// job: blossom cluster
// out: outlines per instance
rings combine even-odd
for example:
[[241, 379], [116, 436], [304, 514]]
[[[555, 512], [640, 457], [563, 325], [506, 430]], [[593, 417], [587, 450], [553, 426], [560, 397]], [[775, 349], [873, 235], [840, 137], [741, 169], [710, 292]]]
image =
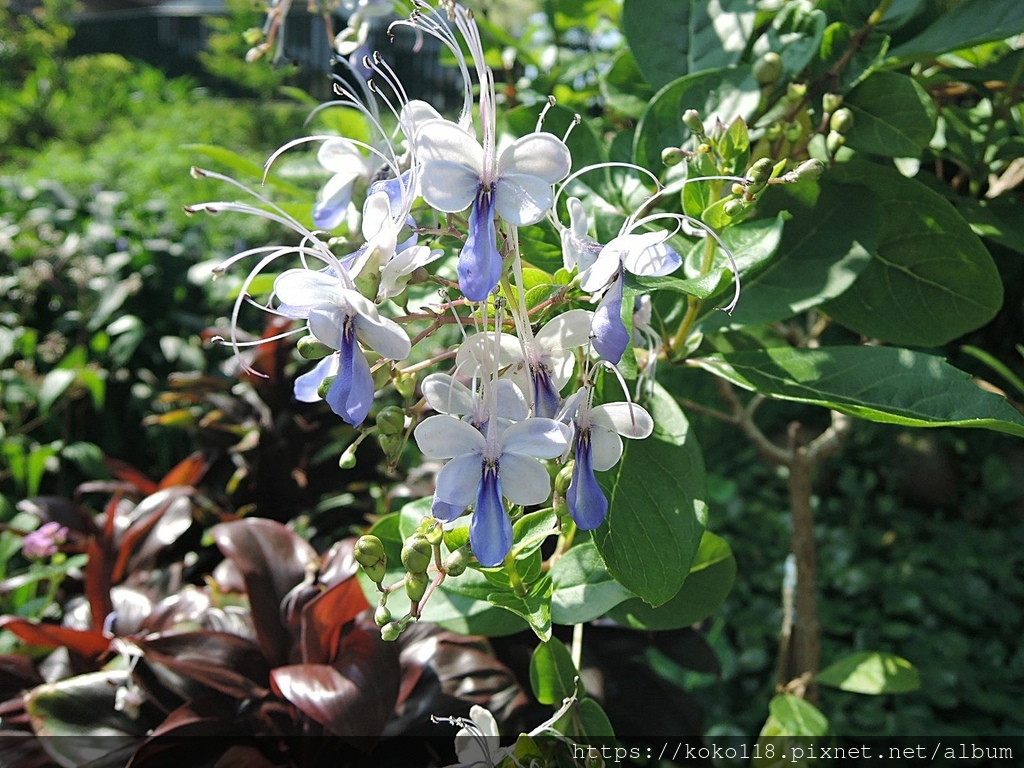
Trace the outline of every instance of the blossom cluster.
[[[433, 359], [455, 359], [451, 371], [430, 373], [420, 382], [423, 399], [413, 415], [433, 410], [411, 433], [424, 457], [444, 462], [436, 477], [432, 511], [435, 518], [449, 523], [471, 509], [470, 545], [481, 566], [500, 566], [513, 546], [510, 510], [544, 504], [551, 498], [551, 471], [571, 461], [571, 479], [563, 499], [576, 526], [587, 531], [599, 527], [608, 513], [608, 502], [595, 474], [614, 468], [624, 452], [622, 438], [641, 439], [650, 435], [655, 424], [643, 407], [631, 401], [623, 381], [624, 401], [595, 403], [597, 375], [604, 369], [614, 372], [633, 338], [650, 346], [649, 360], [657, 359], [658, 336], [650, 327], [650, 302], [636, 300], [632, 334], [623, 318], [627, 273], [654, 278], [677, 270], [684, 260], [668, 242], [688, 217], [665, 213], [627, 215], [618, 235], [605, 244], [593, 237], [585, 203], [569, 194], [572, 181], [593, 168], [576, 169], [565, 139], [543, 130], [544, 108], [534, 131], [510, 141], [500, 138], [494, 75], [485, 62], [480, 33], [471, 12], [451, 1], [434, 8], [419, 0], [409, 16], [393, 23], [436, 38], [455, 58], [464, 80], [463, 106], [455, 120], [443, 116], [428, 102], [410, 98], [384, 58], [376, 53], [362, 61], [371, 78], [354, 86], [337, 86], [345, 105], [359, 109], [377, 136], [369, 142], [338, 136], [312, 136], [284, 145], [269, 161], [301, 143], [319, 142], [318, 161], [331, 174], [313, 207], [313, 230], [254, 191], [256, 203], [216, 202], [193, 206], [189, 210], [232, 210], [267, 217], [292, 229], [301, 239], [297, 246], [263, 246], [244, 251], [221, 265], [221, 271], [246, 258], [257, 258], [233, 312], [231, 343], [240, 348], [236, 324], [252, 280], [286, 256], [299, 264], [276, 275], [267, 311], [302, 323], [307, 355], [321, 360], [295, 381], [295, 394], [302, 402], [323, 399], [342, 420], [357, 427], [369, 417], [377, 390], [373, 369], [390, 364], [394, 368], [444, 320], [460, 324], [463, 342]], [[539, 307], [527, 307], [519, 229], [547, 222], [560, 233], [564, 266], [577, 292], [596, 307], [555, 298], [542, 307], [550, 320], [537, 329], [533, 320]], [[462, 295], [434, 313], [439, 322], [410, 340], [406, 316], [389, 316], [411, 281], [432, 280]], [[440, 236], [460, 239], [453, 281], [423, 269], [446, 255]], [[344, 253], [328, 237], [341, 226], [362, 236], [360, 244]]]

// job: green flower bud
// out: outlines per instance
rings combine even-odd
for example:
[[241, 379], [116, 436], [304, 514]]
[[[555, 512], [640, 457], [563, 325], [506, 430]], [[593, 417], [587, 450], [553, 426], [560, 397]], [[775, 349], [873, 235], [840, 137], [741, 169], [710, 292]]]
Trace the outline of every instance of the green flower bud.
[[442, 524], [438, 521], [433, 521], [424, 532], [424, 535], [426, 539], [431, 546], [437, 546], [441, 544], [444, 534], [444, 530]]
[[821, 160], [815, 159], [809, 159], [800, 164], [793, 172], [796, 180], [815, 180], [820, 177], [824, 170], [824, 165]]
[[755, 80], [759, 85], [764, 86], [771, 85], [778, 81], [782, 74], [782, 61], [779, 55], [774, 52], [768, 52], [753, 64], [753, 72]]
[[701, 154], [707, 154], [711, 152], [711, 146], [707, 143], [702, 143], [697, 147], [697, 152]]
[[351, 469], [355, 467], [357, 463], [356, 452], [356, 445], [351, 445], [342, 453], [339, 459], [339, 468], [344, 469]]
[[401, 555], [403, 565], [409, 573], [425, 574], [432, 559], [433, 549], [427, 538], [420, 534], [414, 534], [404, 544]]
[[835, 131], [830, 131], [826, 138], [826, 147], [829, 153], [833, 155], [845, 144], [845, 138], [842, 134]]
[[396, 389], [402, 397], [408, 400], [414, 396], [417, 382], [415, 374], [404, 374], [395, 378], [394, 382]]
[[770, 179], [773, 168], [773, 164], [771, 158], [761, 158], [753, 164], [747, 173], [748, 187], [747, 192], [752, 195], [755, 194], [765, 187]]
[[379, 605], [374, 614], [374, 621], [377, 626], [382, 628], [392, 620], [392, 615], [390, 610], [384, 605]]
[[705, 137], [705, 128], [702, 120], [696, 109], [689, 109], [684, 112], [682, 119], [683, 123], [699, 138]]
[[723, 211], [730, 217], [735, 217], [741, 214], [745, 209], [745, 205], [742, 200], [734, 199], [726, 202], [723, 207]]
[[376, 424], [380, 432], [385, 435], [396, 435], [402, 432], [405, 427], [405, 414], [404, 410], [396, 406], [388, 406], [380, 411], [376, 418]]
[[381, 628], [381, 639], [387, 642], [392, 642], [397, 640], [402, 633], [403, 627], [399, 622], [392, 621]]
[[739, 196], [743, 195], [746, 191], [746, 187], [742, 184], [738, 183], [734, 183], [731, 188], [732, 194]]
[[830, 130], [843, 134], [847, 133], [853, 126], [855, 120], [853, 112], [850, 109], [843, 107], [832, 113], [829, 124]]
[[684, 151], [678, 147], [669, 147], [662, 150], [661, 157], [662, 161], [665, 166], [670, 167], [677, 165], [685, 159], [686, 155]]
[[824, 112], [829, 113], [834, 112], [842, 106], [843, 102], [843, 97], [841, 94], [831, 93], [827, 93], [822, 96], [822, 107]]
[[405, 587], [406, 593], [410, 600], [417, 603], [424, 596], [429, 580], [425, 573], [410, 573], [405, 574]]
[[378, 585], [382, 582], [386, 575], [386, 568], [385, 561], [382, 560], [371, 566], [363, 566], [363, 570], [367, 577], [373, 582]]
[[793, 82], [788, 84], [787, 88], [786, 99], [791, 102], [799, 102], [806, 96], [807, 90], [807, 85], [804, 83], [797, 83]]
[[568, 490], [572, 477], [574, 466], [574, 460], [570, 460], [560, 469], [556, 476], [554, 483], [555, 491], [560, 495], [564, 496]]
[[354, 558], [361, 566], [368, 567], [376, 564], [377, 562], [386, 560], [386, 555], [383, 543], [376, 535], [368, 534], [358, 538], [354, 546]]
[[797, 122], [789, 122], [783, 128], [783, 134], [787, 141], [794, 142], [799, 141], [803, 134], [803, 126]]
[[308, 335], [301, 338], [297, 343], [297, 350], [302, 358], [313, 360], [319, 360], [324, 358], [333, 353], [335, 351], [312, 335]]
[[457, 577], [463, 574], [467, 568], [468, 564], [468, 558], [464, 549], [460, 548], [451, 553], [446, 559], [444, 564], [444, 568], [448, 575], [453, 577]]
[[321, 399], [326, 399], [327, 395], [337, 376], [333, 375], [328, 375], [323, 379], [318, 387], [317, 393]]
[[782, 127], [780, 123], [777, 122], [769, 124], [765, 130], [765, 138], [770, 141], [774, 141], [782, 136]]

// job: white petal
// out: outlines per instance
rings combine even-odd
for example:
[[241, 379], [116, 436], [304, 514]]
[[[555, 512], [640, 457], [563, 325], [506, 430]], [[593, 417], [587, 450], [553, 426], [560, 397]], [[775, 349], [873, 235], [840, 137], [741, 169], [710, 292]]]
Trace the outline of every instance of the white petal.
[[[421, 451], [426, 457], [444, 459], [462, 455], [475, 454], [479, 463], [479, 457], [484, 449], [486, 442], [483, 436], [477, 429], [453, 416], [442, 414], [429, 417], [420, 423], [414, 430], [414, 438]], [[455, 503], [448, 499], [444, 500]]]
[[528, 505], [543, 503], [550, 494], [550, 477], [546, 469], [537, 459], [513, 453], [503, 453], [499, 460], [498, 468], [503, 495], [515, 504]]
[[563, 179], [568, 175], [571, 165], [571, 157], [568, 149], [562, 141], [552, 134], [544, 132], [535, 132], [516, 140], [502, 151], [498, 161], [497, 171], [499, 178], [520, 174], [535, 177], [551, 185]]
[[589, 226], [588, 220], [584, 206], [581, 200], [572, 196], [567, 202], [567, 207], [570, 217], [570, 229], [573, 235], [580, 239], [587, 238]]
[[[363, 204], [362, 233], [365, 240], [369, 240], [380, 235], [386, 227], [389, 231], [396, 229], [391, 218], [390, 202], [387, 193], [382, 191], [369, 195]], [[392, 237], [397, 233], [390, 232]]]
[[325, 308], [342, 305], [342, 287], [338, 277], [330, 273], [301, 268], [288, 270], [277, 277], [274, 283], [274, 292], [281, 302], [288, 305], [290, 317], [304, 317], [311, 308]]
[[317, 154], [317, 160], [325, 169], [336, 174], [349, 174], [356, 178], [366, 173], [367, 167], [367, 159], [356, 146], [343, 139], [333, 139], [324, 142], [320, 147]]
[[385, 358], [393, 360], [401, 360], [408, 356], [411, 350], [411, 341], [402, 327], [393, 321], [374, 312], [372, 316], [360, 312], [356, 320], [356, 330], [358, 339]]
[[454, 505], [467, 506], [476, 502], [478, 489], [482, 474], [483, 460], [479, 455], [469, 454], [462, 454], [451, 459], [437, 474], [435, 489], [435, 493], [441, 500]]
[[315, 367], [308, 372], [297, 377], [294, 383], [294, 396], [298, 401], [310, 403], [322, 400], [318, 392], [319, 387], [325, 377], [338, 374], [340, 363], [340, 355], [332, 354], [319, 361]]
[[320, 196], [323, 205], [342, 208], [347, 206], [351, 200], [354, 183], [359, 177], [358, 173], [341, 172], [334, 175], [327, 181], [321, 191]]
[[581, 309], [574, 309], [557, 316], [548, 322], [536, 335], [535, 340], [545, 351], [556, 351], [573, 349], [588, 344], [593, 316], [593, 312]]
[[505, 379], [500, 379], [497, 383], [497, 417], [517, 422], [526, 419], [528, 415], [528, 406], [522, 392], [512, 381]]
[[620, 459], [623, 449], [622, 439], [616, 433], [601, 427], [592, 427], [591, 432], [592, 456], [592, 468], [597, 471], [605, 471], [612, 468]]
[[308, 315], [310, 332], [320, 341], [335, 350], [341, 350], [343, 340], [344, 324], [348, 316], [347, 308], [339, 306], [329, 307], [323, 308], [315, 308], [310, 310]]
[[[456, 355], [456, 369], [462, 374], [468, 377], [483, 375], [489, 375], [494, 364], [494, 338], [492, 333], [478, 333], [470, 336], [459, 348]], [[502, 333], [499, 337], [497, 357], [498, 367], [503, 368], [523, 358], [519, 339], [515, 335]]]
[[456, 213], [464, 210], [472, 204], [479, 190], [481, 182], [478, 172], [462, 164], [446, 161], [432, 161], [423, 165], [420, 180], [420, 195], [430, 205], [443, 213]]
[[443, 120], [427, 120], [416, 133], [417, 158], [422, 163], [421, 194], [430, 205], [443, 212], [458, 212], [468, 207], [474, 200], [480, 187], [483, 170], [483, 149], [476, 138], [451, 121]]
[[547, 368], [553, 387], [559, 392], [572, 377], [575, 363], [575, 357], [570, 351], [561, 351], [563, 352], [551, 353], [544, 362]]
[[681, 258], [665, 241], [669, 236], [667, 232], [650, 232], [621, 236], [611, 242], [619, 242], [622, 249], [622, 259], [624, 267], [634, 274], [648, 276], [662, 276], [670, 273], [680, 266]]
[[612, 279], [621, 267], [621, 260], [619, 250], [609, 249], [610, 243], [601, 250], [596, 260], [589, 269], [585, 270], [581, 275], [580, 285], [583, 291], [595, 292], [600, 290], [610, 283]]
[[553, 195], [551, 184], [542, 178], [525, 174], [511, 174], [500, 177], [495, 187], [495, 209], [501, 218], [516, 226], [527, 226], [539, 222], [552, 205]]
[[654, 425], [653, 419], [645, 409], [639, 405], [622, 402], [611, 402], [593, 408], [590, 415], [592, 423], [613, 431], [625, 437], [635, 439], [644, 439], [652, 433]]
[[430, 120], [439, 120], [444, 118], [431, 104], [421, 100], [411, 100], [402, 108], [399, 120], [404, 134], [414, 142], [419, 128]]
[[468, 387], [457, 381], [447, 374], [439, 373], [433, 373], [424, 378], [421, 384], [421, 389], [428, 405], [434, 410], [441, 414], [465, 415], [473, 412], [477, 404], [477, 399]]
[[502, 436], [503, 452], [518, 453], [539, 458], [553, 458], [561, 455], [568, 441], [570, 433], [568, 427], [552, 419], [542, 418], [530, 418], [509, 427]]

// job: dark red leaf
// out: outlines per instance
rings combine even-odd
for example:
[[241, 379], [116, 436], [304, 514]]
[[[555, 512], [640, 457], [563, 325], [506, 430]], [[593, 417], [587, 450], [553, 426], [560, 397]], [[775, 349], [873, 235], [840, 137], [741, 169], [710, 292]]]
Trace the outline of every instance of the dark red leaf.
[[2, 616], [0, 620], [0, 628], [7, 629], [28, 644], [51, 648], [66, 647], [72, 652], [94, 661], [108, 650], [110, 640], [98, 629], [80, 630], [49, 624], [34, 623], [26, 619], [12, 616]]
[[158, 485], [141, 472], [126, 462], [109, 457], [104, 457], [103, 461], [109, 471], [117, 478], [130, 484], [136, 488], [143, 494], [148, 496], [159, 490]]
[[337, 542], [328, 549], [321, 558], [321, 569], [318, 577], [321, 584], [330, 587], [355, 575], [359, 569], [353, 555], [356, 538], [350, 537]]
[[36, 686], [44, 682], [31, 660], [24, 656], [13, 654], [0, 655], [0, 701], [6, 700], [25, 690]]
[[94, 535], [98, 533], [91, 516], [85, 509], [73, 501], [58, 496], [40, 496], [21, 500], [16, 506], [19, 511], [32, 514], [39, 518], [43, 523], [52, 521], [56, 522], [72, 531], [87, 535]]
[[241, 520], [219, 524], [211, 529], [211, 534], [221, 551], [237, 568], [245, 582], [253, 619], [260, 645], [268, 661], [273, 665], [287, 663], [290, 659], [293, 641], [281, 618], [281, 604], [288, 592], [304, 580], [309, 570], [316, 567], [318, 561], [315, 550], [304, 540], [283, 525], [274, 521], [256, 518], [246, 518]]
[[90, 608], [92, 627], [103, 627], [106, 618], [113, 610], [113, 605], [110, 593], [111, 587], [110, 571], [111, 567], [106, 549], [96, 537], [90, 537], [87, 546], [88, 561], [84, 572], [84, 589]]
[[[124, 578], [131, 558], [143, 540], [160, 521], [165, 514], [173, 508], [172, 525], [169, 531], [176, 531], [179, 536], [182, 532], [180, 523], [186, 515], [190, 523], [192, 506], [188, 497], [194, 492], [191, 488], [184, 486], [174, 486], [156, 492], [144, 499], [127, 514], [125, 521], [119, 521], [116, 527], [120, 534], [117, 538], [118, 555], [113, 567], [112, 580], [117, 583]], [[122, 528], [126, 523], [128, 528]], [[173, 543], [172, 539], [167, 544]]]
[[159, 482], [158, 489], [164, 489], [175, 486], [195, 486], [209, 468], [209, 462], [202, 453], [197, 452], [184, 459], [169, 471]]
[[137, 641], [147, 660], [161, 665], [176, 673], [192, 679], [208, 687], [237, 699], [264, 697], [268, 693], [269, 668], [258, 646], [243, 638], [224, 632], [201, 631], [169, 635], [149, 640]]
[[346, 625], [369, 607], [357, 580], [352, 577], [330, 588], [309, 602], [303, 610], [301, 630], [302, 658], [305, 663], [332, 663], [337, 659], [342, 633]]

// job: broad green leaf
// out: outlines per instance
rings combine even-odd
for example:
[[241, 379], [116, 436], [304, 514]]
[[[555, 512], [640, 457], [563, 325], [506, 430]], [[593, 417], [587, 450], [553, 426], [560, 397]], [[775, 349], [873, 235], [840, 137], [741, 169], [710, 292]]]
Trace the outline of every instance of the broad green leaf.
[[838, 180], [867, 185], [878, 204], [883, 216], [880, 236], [871, 262], [848, 291], [823, 307], [839, 323], [863, 335], [901, 345], [934, 346], [948, 342], [988, 322], [1002, 305], [1003, 291], [999, 273], [983, 244], [949, 202], [917, 181], [903, 177], [898, 171], [875, 164], [858, 162], [838, 167], [834, 172]]
[[608, 573], [594, 544], [588, 540], [582, 544], [578, 543], [557, 559], [551, 569], [554, 590], [552, 598], [552, 620], [555, 624], [566, 625], [589, 622], [603, 615], [623, 601], [634, 596]]
[[39, 409], [44, 413], [48, 412], [59, 398], [63, 395], [76, 379], [76, 371], [64, 368], [57, 368], [47, 373], [44, 378], [39, 391]]
[[854, 149], [888, 157], [918, 157], [934, 135], [937, 113], [930, 96], [913, 78], [895, 72], [876, 71], [850, 92], [843, 104], [853, 112], [855, 120], [852, 127], [846, 134], [846, 145]]
[[797, 736], [824, 736], [828, 731], [828, 720], [817, 708], [795, 695], [785, 694], [773, 698], [769, 704], [769, 718], [761, 732], [762, 737]]
[[755, 13], [753, 0], [691, 0], [691, 12], [689, 22], [689, 32], [690, 40], [687, 72], [695, 72], [734, 65], [740, 58], [754, 29]]
[[1024, 418], [1002, 398], [975, 385], [968, 374], [950, 365], [941, 357], [899, 348], [873, 346], [854, 346], [811, 349], [779, 348], [716, 355], [693, 362], [741, 387], [776, 398], [816, 404], [872, 421], [919, 427], [975, 427], [1024, 436]]
[[777, 321], [814, 307], [846, 291], [869, 264], [879, 228], [879, 215], [876, 202], [864, 186], [838, 184], [824, 178], [819, 187], [812, 184], [787, 185], [777, 192], [773, 188], [763, 203], [767, 209], [788, 211], [793, 217], [785, 225], [776, 256], [764, 270], [743, 282], [739, 304], [731, 316], [715, 313], [707, 316], [701, 323], [705, 331], [727, 326], [742, 326]]
[[551, 615], [551, 603], [553, 584], [549, 574], [545, 574], [531, 585], [526, 595], [521, 596], [509, 591], [491, 592], [487, 598], [490, 603], [506, 610], [526, 620], [540, 640], [545, 642], [551, 639], [552, 620]]
[[557, 534], [557, 516], [553, 508], [549, 508], [525, 515], [513, 524], [513, 539], [514, 543], [512, 551], [517, 558], [524, 557], [537, 551], [548, 537]]
[[645, 81], [634, 56], [629, 49], [625, 48], [617, 55], [608, 71], [601, 76], [599, 82], [602, 95], [608, 106], [617, 111], [634, 118], [639, 118], [654, 95], [654, 91]]
[[[811, 80], [827, 77], [831, 84], [831, 90], [837, 93], [845, 93], [862, 81], [882, 64], [889, 44], [889, 37], [884, 33], [876, 29], [871, 31], [869, 35], [858, 43], [854, 43], [863, 25], [853, 25], [842, 22], [835, 22], [826, 27], [821, 43], [819, 57], [809, 65], [807, 75]], [[839, 66], [839, 74], [835, 78], [829, 74]]]
[[531, 686], [535, 696], [541, 704], [558, 705], [566, 698], [574, 695], [577, 689], [576, 681], [578, 674], [569, 652], [563, 643], [556, 638], [538, 645], [531, 657], [529, 671]]
[[728, 126], [737, 116], [749, 121], [760, 103], [760, 90], [749, 67], [739, 67], [698, 72], [679, 78], [660, 89], [640, 119], [634, 139], [634, 158], [637, 163], [656, 172], [663, 167], [661, 155], [663, 148], [682, 145], [690, 136], [690, 130], [681, 122], [682, 114], [688, 109], [697, 109], [706, 125], [711, 125], [716, 117]]
[[700, 299], [705, 299], [718, 292], [724, 283], [732, 282], [727, 270], [716, 270], [708, 274], [700, 277], [685, 279], [673, 277], [649, 277], [627, 274], [625, 286], [644, 292], [652, 292], [662, 290], [693, 296]]
[[660, 88], [688, 71], [688, 54], [690, 43], [688, 31], [691, 9], [690, 0], [624, 0], [621, 21], [623, 32], [639, 67], [648, 83], [655, 88]]
[[639, 599], [628, 600], [617, 606], [609, 613], [609, 617], [623, 625], [642, 630], [659, 630], [676, 629], [694, 624], [714, 614], [722, 604], [730, 591], [736, 577], [736, 564], [729, 545], [721, 538], [705, 530], [691, 571], [677, 594], [665, 604], [654, 609]]
[[609, 512], [604, 522], [593, 534], [593, 539], [610, 573], [634, 594], [654, 606], [663, 604], [679, 591], [693, 563], [706, 522], [707, 483], [702, 455], [683, 412], [664, 388], [656, 385], [650, 400], [644, 404], [655, 421], [654, 433], [646, 440], [625, 440], [622, 459], [614, 469], [599, 474], [598, 480], [609, 501]]
[[788, 2], [774, 18], [766, 36], [761, 40], [755, 50], [760, 55], [766, 52], [764, 44], [767, 43], [767, 49], [778, 53], [782, 61], [783, 78], [796, 76], [808, 65], [818, 52], [823, 38], [827, 22], [825, 13], [815, 8], [811, 0], [798, 0], [794, 2]]
[[909, 692], [920, 688], [920, 679], [917, 669], [908, 661], [891, 653], [868, 651], [854, 654], [831, 665], [817, 674], [815, 678], [817, 682], [847, 691], [872, 695]]
[[[214, 145], [202, 144], [189, 144], [182, 148], [204, 155], [243, 177], [239, 180], [257, 183], [264, 179], [264, 168], [258, 164], [228, 149]], [[267, 173], [265, 179], [265, 183], [274, 187], [283, 193], [301, 199], [309, 198], [310, 193], [281, 178], [274, 174]]]
[[1001, 40], [1024, 32], [1024, 4], [1017, 0], [966, 0], [955, 7], [948, 13], [940, 16], [920, 34], [892, 50], [889, 56], [902, 62], [926, 58], [957, 49], [968, 48], [990, 41]]
[[580, 701], [576, 711], [576, 716], [573, 721], [576, 731], [569, 734], [574, 740], [583, 743], [597, 743], [606, 744], [615, 736], [613, 727], [607, 715], [597, 701], [587, 696]]
[[998, 243], [1020, 254], [1024, 254], [1024, 221], [1020, 218], [1019, 203], [1002, 200], [980, 201], [972, 197], [959, 197], [949, 198], [954, 206], [967, 222], [975, 234]]

